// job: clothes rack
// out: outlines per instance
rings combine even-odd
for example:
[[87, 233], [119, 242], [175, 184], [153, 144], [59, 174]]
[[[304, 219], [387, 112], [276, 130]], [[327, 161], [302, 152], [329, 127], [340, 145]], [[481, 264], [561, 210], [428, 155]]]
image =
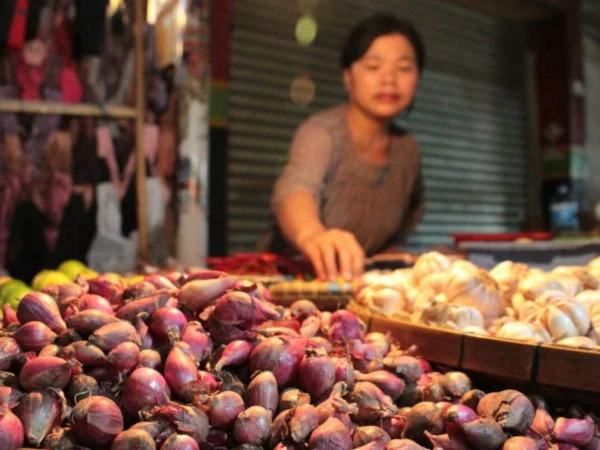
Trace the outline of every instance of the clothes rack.
[[87, 103], [73, 104], [68, 104], [57, 102], [9, 100], [0, 100], [0, 113], [5, 112], [35, 114], [58, 114], [82, 116], [92, 116], [119, 119], [135, 119], [136, 125], [136, 179], [137, 213], [139, 244], [139, 258], [141, 262], [148, 262], [149, 252], [146, 205], [146, 192], [145, 187], [146, 183], [144, 137], [145, 102], [144, 83], [144, 9], [143, 0], [135, 0], [134, 34], [135, 56], [136, 61], [135, 70], [135, 108], [113, 105], [107, 105], [101, 106]]

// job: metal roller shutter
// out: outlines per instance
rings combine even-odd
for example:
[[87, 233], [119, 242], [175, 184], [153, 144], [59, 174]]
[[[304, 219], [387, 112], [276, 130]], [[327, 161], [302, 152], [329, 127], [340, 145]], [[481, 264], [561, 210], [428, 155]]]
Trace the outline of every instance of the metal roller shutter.
[[[289, 145], [295, 128], [310, 114], [340, 103], [344, 97], [338, 61], [339, 49], [350, 27], [362, 18], [375, 11], [386, 10], [413, 21], [423, 35], [428, 53], [427, 67], [417, 95], [416, 108], [403, 126], [415, 134], [422, 152], [428, 203], [424, 220], [409, 243], [411, 247], [420, 248], [450, 241], [449, 233], [464, 231], [498, 232], [518, 229], [525, 202], [525, 182], [526, 118], [524, 84], [524, 30], [521, 25], [473, 12], [437, 0], [372, 0], [368, 2], [343, 0], [314, 1], [236, 0], [234, 6], [230, 96], [230, 139], [228, 181], [228, 252], [251, 251], [270, 224], [269, 200], [273, 183], [286, 160]], [[314, 16], [319, 26], [316, 40], [308, 48], [297, 44], [294, 35], [295, 26], [303, 11], [299, 4], [315, 3]], [[308, 74], [316, 85], [316, 96], [308, 107], [297, 106], [290, 100], [291, 81], [300, 74]]]

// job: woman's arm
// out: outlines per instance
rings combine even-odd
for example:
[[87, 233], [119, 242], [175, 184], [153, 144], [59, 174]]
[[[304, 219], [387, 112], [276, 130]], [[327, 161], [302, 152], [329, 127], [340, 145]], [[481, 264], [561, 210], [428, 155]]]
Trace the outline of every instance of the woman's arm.
[[361, 274], [364, 264], [364, 252], [352, 234], [342, 230], [326, 229], [320, 218], [319, 209], [324, 186], [324, 180], [333, 152], [334, 143], [332, 137], [325, 129], [309, 121], [302, 125], [296, 133], [290, 152], [289, 160], [275, 186], [272, 201], [272, 207], [281, 230], [286, 239], [312, 262], [318, 277], [325, 279], [335, 279], [339, 272], [348, 279]]
[[325, 230], [319, 216], [319, 206], [323, 192], [324, 178], [332, 156], [334, 143], [330, 134], [322, 127], [309, 120], [300, 126], [296, 132], [290, 150], [288, 161], [275, 185], [271, 203], [279, 225], [283, 234], [290, 243], [298, 248], [299, 241], [307, 236]]

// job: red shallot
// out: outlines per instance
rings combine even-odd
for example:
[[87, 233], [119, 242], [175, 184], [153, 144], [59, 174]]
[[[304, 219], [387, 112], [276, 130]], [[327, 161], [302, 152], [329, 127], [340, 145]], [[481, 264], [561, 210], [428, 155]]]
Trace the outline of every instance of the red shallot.
[[234, 424], [238, 416], [244, 409], [244, 402], [240, 395], [231, 391], [227, 391], [225, 392], [221, 392], [211, 396], [209, 400], [210, 416], [211, 425], [218, 428], [231, 428]]
[[67, 329], [66, 325], [62, 318], [56, 301], [48, 295], [40, 292], [30, 292], [23, 297], [19, 303], [17, 310], [17, 316], [20, 323], [24, 324], [28, 322], [37, 321], [47, 325], [50, 329], [56, 333], [61, 333]]
[[110, 302], [104, 298], [100, 296], [93, 294], [87, 294], [82, 296], [78, 298], [77, 306], [80, 312], [88, 309], [97, 310], [113, 315], [113, 308]]
[[198, 378], [196, 362], [184, 352], [184, 346], [190, 347], [183, 342], [179, 342], [170, 351], [164, 366], [164, 376], [171, 389], [179, 396], [183, 399], [187, 399], [187, 390], [192, 382], [196, 382]]
[[373, 383], [383, 391], [386, 395], [390, 396], [392, 400], [398, 399], [404, 390], [405, 386], [404, 381], [389, 371], [383, 370], [379, 370], [364, 374], [355, 370], [355, 376], [358, 381], [365, 381]]
[[169, 395], [166, 381], [160, 373], [153, 369], [143, 367], [134, 370], [126, 382], [122, 394], [122, 399], [123, 405], [126, 411], [134, 417], [139, 411], [167, 403]]
[[280, 388], [286, 385], [295, 377], [306, 348], [306, 340], [301, 338], [271, 337], [264, 340], [257, 345], [252, 351], [249, 360], [249, 364], [251, 373], [258, 371], [271, 371], [275, 377]]
[[67, 361], [61, 358], [55, 357], [38, 357], [27, 362], [22, 369], [19, 376], [19, 381], [22, 387], [29, 391], [49, 388], [64, 389], [70, 381], [73, 371], [78, 365], [77, 361], [73, 360]]
[[198, 381], [203, 385], [207, 387], [208, 392], [212, 392], [216, 390], [218, 386], [218, 381], [212, 373], [204, 371], [198, 370]]
[[277, 382], [273, 374], [267, 370], [256, 375], [251, 381], [248, 386], [247, 393], [247, 397], [249, 406], [260, 406], [266, 409], [273, 415], [277, 409], [279, 399]]
[[179, 309], [172, 307], [163, 307], [156, 310], [152, 315], [150, 324], [150, 328], [153, 334], [160, 339], [167, 339], [169, 342], [174, 343], [180, 340], [183, 331], [187, 323], [187, 320], [185, 316]]
[[199, 446], [195, 440], [189, 436], [180, 434], [172, 434], [164, 443], [161, 448], [161, 450], [199, 450]]
[[469, 407], [462, 405], [453, 405], [443, 412], [443, 416], [446, 423], [446, 432], [452, 436], [460, 434], [462, 424], [474, 421], [478, 418], [477, 414]]
[[18, 321], [17, 315], [13, 308], [7, 303], [5, 303], [2, 308], [3, 312], [3, 326], [6, 330], [10, 325], [16, 324], [19, 324], [19, 319]]
[[9, 369], [13, 361], [21, 354], [21, 350], [16, 340], [12, 338], [8, 337], [0, 337], [0, 370], [5, 370]]
[[129, 321], [133, 321], [136, 316], [141, 313], [146, 313], [151, 315], [158, 309], [167, 306], [171, 298], [172, 292], [168, 290], [160, 290], [146, 297], [131, 301], [118, 308], [116, 312], [117, 318]]
[[350, 450], [353, 448], [351, 435], [349, 431], [342, 422], [334, 418], [330, 418], [324, 423], [316, 428], [310, 436], [309, 445], [309, 450]]
[[151, 410], [153, 420], [166, 420], [175, 428], [177, 432], [191, 436], [196, 442], [204, 442], [208, 436], [209, 430], [209, 421], [205, 412], [194, 406], [183, 405], [175, 402], [168, 402], [166, 405], [158, 406]]
[[385, 416], [397, 413], [397, 408], [391, 398], [383, 393], [381, 389], [371, 382], [357, 382], [352, 390], [350, 394], [350, 401], [358, 406], [358, 412], [353, 416], [358, 422], [372, 421]]
[[140, 338], [135, 328], [131, 323], [124, 321], [118, 321], [120, 322], [107, 324], [96, 330], [93, 333], [88, 340], [90, 343], [94, 344], [104, 351], [109, 352], [123, 342], [133, 342], [141, 346]]
[[293, 409], [289, 417], [289, 424], [290, 436], [292, 440], [299, 443], [304, 442], [319, 425], [319, 417], [316, 408], [312, 405], [308, 404], [304, 404]]
[[311, 399], [310, 395], [296, 388], [289, 388], [284, 390], [281, 394], [279, 401], [278, 406], [279, 411], [283, 411], [294, 408], [301, 405], [310, 403]]
[[362, 426], [357, 429], [354, 434], [353, 439], [353, 444], [355, 448], [363, 446], [377, 440], [382, 440], [386, 443], [390, 441], [390, 437], [382, 428], [375, 426]]
[[267, 439], [270, 434], [272, 422], [271, 413], [261, 406], [252, 406], [239, 414], [235, 421], [234, 428], [234, 434], [237, 441], [242, 444], [246, 444], [261, 445]]
[[533, 421], [531, 427], [531, 429], [543, 437], [550, 435], [555, 426], [555, 421], [547, 411], [543, 408], [538, 408], [535, 413]]
[[85, 341], [77, 341], [65, 347], [59, 352], [59, 356], [65, 359], [69, 359], [73, 358], [75, 359], [84, 366], [91, 367], [106, 366], [106, 356], [102, 350], [96, 346]]
[[140, 353], [138, 357], [138, 365], [141, 367], [145, 367], [155, 369], [161, 365], [161, 356], [157, 351], [148, 349], [143, 349]]
[[461, 372], [448, 372], [439, 378], [438, 382], [443, 389], [447, 396], [454, 398], [459, 398], [461, 397], [471, 390], [471, 381], [468, 376]]
[[139, 346], [132, 342], [123, 342], [110, 351], [106, 357], [106, 360], [115, 368], [119, 370], [127, 370], [131, 369], [137, 365], [139, 360], [140, 352]]
[[332, 361], [326, 354], [322, 354], [309, 350], [299, 365], [299, 379], [305, 390], [310, 394], [312, 398], [318, 399], [322, 397], [325, 393], [329, 391], [335, 382], [335, 367]]
[[552, 434], [553, 439], [559, 442], [579, 446], [583, 446], [588, 444], [594, 436], [595, 430], [595, 424], [590, 418], [580, 419], [571, 419], [560, 417], [556, 421]]
[[347, 384], [348, 389], [352, 389], [355, 383], [356, 379], [355, 373], [352, 362], [349, 358], [343, 357], [337, 357], [335, 356], [331, 358], [335, 368], [335, 382], [343, 382]]
[[394, 439], [389, 442], [385, 450], [425, 450], [425, 448], [419, 445], [413, 441], [409, 439]]
[[460, 404], [467, 406], [473, 410], [473, 411], [477, 411], [478, 406], [479, 402], [485, 395], [483, 391], [475, 389], [469, 391], [460, 398]]
[[100, 311], [92, 309], [82, 311], [70, 317], [67, 321], [67, 325], [81, 335], [85, 337], [88, 336], [98, 329], [108, 324], [121, 322], [119, 319], [110, 314]]
[[347, 342], [353, 339], [357, 339], [362, 340], [364, 337], [365, 324], [354, 314], [347, 310], [338, 310], [331, 315], [330, 326], [328, 333], [329, 338], [333, 341]]
[[156, 445], [153, 437], [147, 432], [143, 430], [129, 429], [118, 434], [113, 441], [109, 450], [156, 450]]
[[383, 418], [378, 422], [380, 426], [388, 435], [392, 439], [400, 439], [403, 431], [405, 427], [406, 418], [399, 415], [392, 416]]
[[235, 340], [226, 345], [220, 358], [215, 365], [215, 371], [221, 371], [224, 366], [235, 366], [243, 364], [247, 361], [254, 346], [252, 343], [242, 340]]
[[74, 407], [71, 416], [71, 426], [74, 433], [80, 443], [94, 447], [102, 447], [111, 443], [117, 435], [123, 431], [124, 427], [123, 417], [120, 408], [111, 400], [105, 397], [99, 396], [91, 396], [78, 402]]
[[482, 450], [496, 450], [501, 449], [506, 440], [506, 436], [500, 424], [489, 418], [483, 418], [462, 425], [461, 428], [469, 443], [476, 448]]
[[13, 337], [24, 351], [31, 351], [38, 352], [44, 347], [53, 343], [56, 337], [56, 335], [49, 327], [42, 323], [37, 321], [33, 321], [24, 324], [14, 333]]
[[532, 439], [527, 437], [517, 436], [518, 437], [513, 437], [507, 440], [503, 445], [502, 450], [537, 450], [539, 449], [538, 445], [536, 441]]
[[81, 374], [79, 375], [75, 375], [71, 380], [69, 384], [68, 393], [69, 399], [75, 404], [86, 396], [97, 395], [98, 393], [98, 382], [93, 378], [87, 375]]
[[235, 278], [223, 277], [218, 278], [204, 279], [193, 279], [185, 283], [179, 291], [179, 303], [187, 309], [195, 311], [201, 310], [215, 301], [236, 283]]
[[384, 367], [398, 375], [407, 383], [417, 382], [423, 374], [422, 368], [418, 360], [414, 357], [400, 354], [392, 355], [388, 354], [383, 360]]
[[305, 319], [302, 323], [300, 331], [301, 336], [308, 338], [311, 338], [316, 336], [320, 329], [320, 318], [316, 316], [312, 316]]
[[35, 446], [39, 446], [52, 428], [60, 425], [66, 414], [66, 401], [63, 394], [58, 390], [49, 389], [31, 392], [22, 399], [16, 411], [23, 426], [23, 431], [27, 442]]
[[402, 437], [406, 439], [410, 439], [422, 445], [427, 445], [429, 441], [424, 433], [427, 431], [435, 436], [444, 433], [444, 422], [441, 411], [434, 403], [428, 402], [421, 402], [412, 407], [406, 418], [405, 428], [403, 432]]
[[184, 329], [181, 340], [189, 345], [197, 361], [203, 361], [209, 357], [213, 349], [212, 341], [210, 337], [202, 327], [201, 323], [197, 321], [189, 321]]
[[0, 448], [8, 450], [14, 450], [22, 447], [24, 440], [24, 433], [22, 424], [18, 417], [10, 411], [7, 404], [0, 404]]
[[535, 412], [533, 406], [527, 397], [518, 391], [512, 390], [506, 390], [496, 393], [488, 394], [481, 399], [478, 405], [477, 412], [480, 417], [493, 419], [499, 423], [505, 431], [520, 434], [524, 434], [532, 424]]

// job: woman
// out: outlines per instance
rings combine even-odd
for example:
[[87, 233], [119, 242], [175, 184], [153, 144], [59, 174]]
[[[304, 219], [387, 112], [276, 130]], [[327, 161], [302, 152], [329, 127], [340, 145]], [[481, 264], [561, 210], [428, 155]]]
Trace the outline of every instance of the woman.
[[340, 275], [347, 279], [360, 275], [363, 270], [365, 257], [381, 252], [403, 242], [419, 221], [423, 211], [424, 195], [418, 147], [412, 136], [392, 126], [391, 120], [399, 114], [410, 111], [424, 64], [425, 52], [419, 35], [411, 25], [388, 14], [381, 13], [370, 17], [360, 23], [350, 32], [341, 54], [341, 64], [348, 102], [310, 117], [298, 128], [290, 150], [289, 160], [274, 188], [272, 206], [277, 222], [277, 228], [269, 250], [282, 253], [290, 244], [311, 261], [319, 278], [333, 280]]

